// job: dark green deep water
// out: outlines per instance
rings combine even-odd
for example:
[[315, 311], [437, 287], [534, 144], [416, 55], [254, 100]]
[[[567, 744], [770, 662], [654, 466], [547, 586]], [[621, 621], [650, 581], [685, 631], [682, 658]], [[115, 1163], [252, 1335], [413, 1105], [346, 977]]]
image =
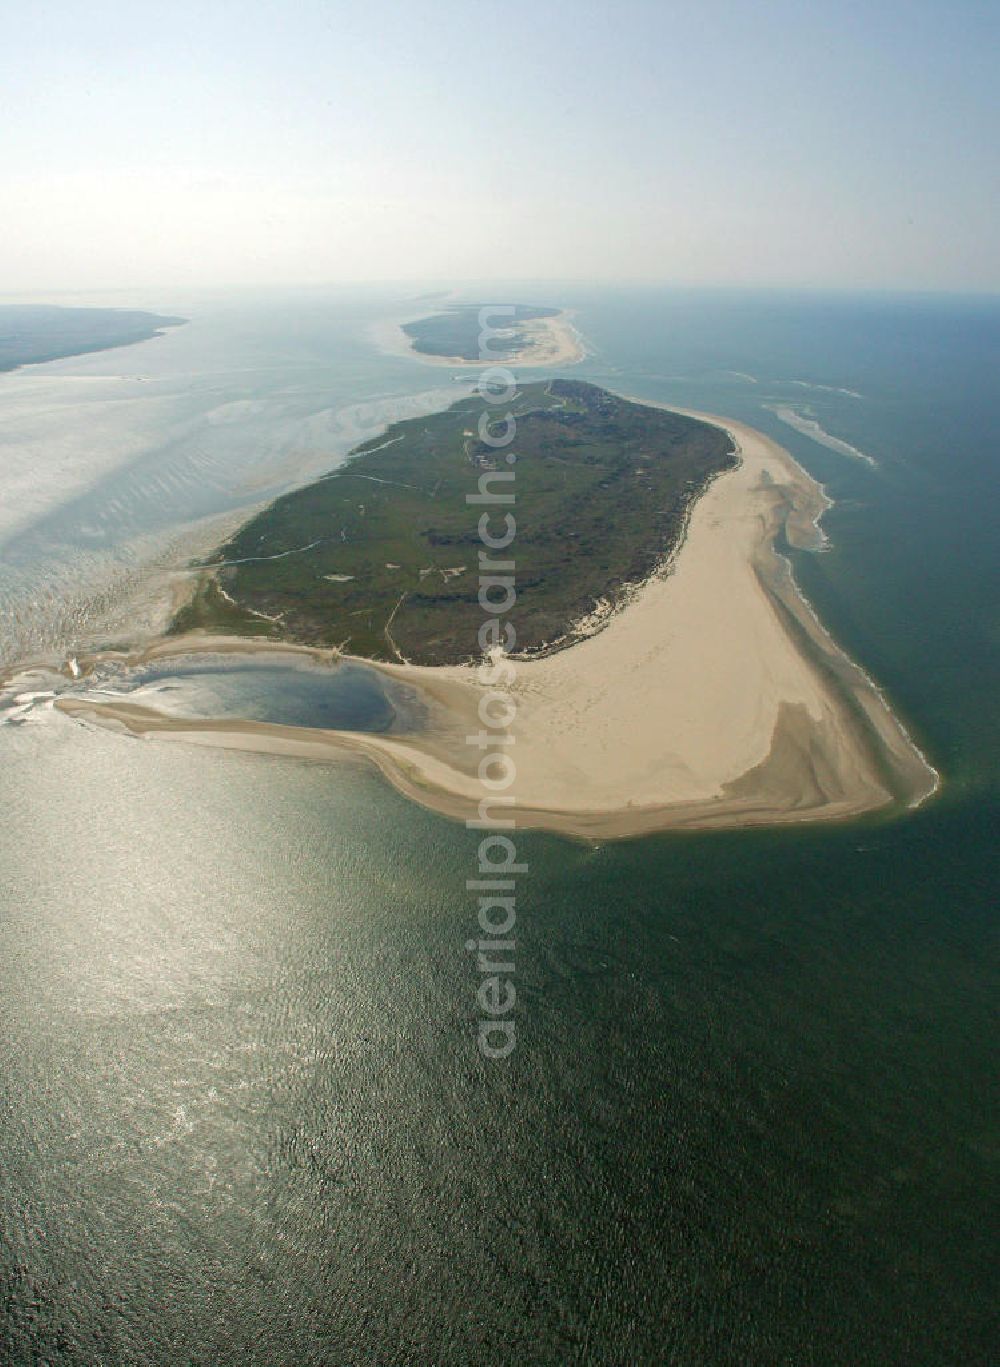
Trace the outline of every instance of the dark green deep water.
[[[521, 836], [517, 964], [519, 1047], [508, 1064], [484, 1064], [474, 1048], [474, 906], [463, 886], [474, 865], [476, 837], [407, 803], [366, 772], [132, 741], [49, 715], [0, 731], [0, 1201], [0, 1361], [79, 1364], [988, 1363], [995, 1357], [996, 1031], [996, 491], [1000, 310], [963, 301], [779, 299], [641, 293], [570, 299], [598, 352], [580, 373], [625, 392], [731, 413], [771, 431], [830, 486], [830, 553], [796, 559], [797, 574], [831, 629], [883, 684], [946, 781], [941, 797], [913, 815], [821, 829], [658, 838], [591, 849], [545, 836]], [[772, 401], [811, 407], [823, 427], [878, 458], [877, 469], [814, 445], [759, 406]], [[863, 399], [787, 385], [793, 379], [858, 390]]]

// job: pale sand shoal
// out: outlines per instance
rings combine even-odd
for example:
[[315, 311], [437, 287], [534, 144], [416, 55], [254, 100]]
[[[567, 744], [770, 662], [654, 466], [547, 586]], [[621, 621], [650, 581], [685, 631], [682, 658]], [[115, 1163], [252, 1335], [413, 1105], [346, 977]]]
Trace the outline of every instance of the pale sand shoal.
[[[694, 506], [683, 545], [669, 573], [649, 580], [601, 632], [542, 659], [514, 662], [515, 680], [504, 688], [518, 709], [510, 731], [517, 775], [509, 789], [516, 823], [600, 840], [658, 830], [845, 818], [895, 803], [916, 805], [935, 791], [939, 780], [868, 677], [834, 643], [794, 584], [787, 562], [773, 547], [781, 528], [792, 545], [817, 546], [823, 540], [816, 523], [829, 503], [823, 490], [779, 445], [743, 424], [699, 414], [729, 431], [740, 448], [741, 464], [715, 480]], [[98, 705], [67, 698], [60, 708], [122, 725], [135, 733], [318, 759], [352, 753], [370, 758], [397, 788], [429, 807], [457, 818], [473, 817], [489, 792], [476, 772], [482, 753], [465, 741], [482, 727], [476, 712], [485, 690], [472, 666], [438, 668], [380, 664], [380, 670], [416, 689], [428, 711], [428, 727], [413, 736], [378, 736], [239, 722], [182, 722], [130, 704]], [[143, 658], [196, 649], [260, 649], [263, 643], [191, 637], [159, 644]]]
[[502, 361], [495, 357], [483, 360], [471, 360], [458, 356], [436, 356], [417, 351], [399, 323], [377, 325], [371, 329], [371, 335], [381, 350], [390, 354], [403, 355], [428, 365], [446, 366], [452, 369], [476, 369], [498, 366], [524, 368], [556, 367], [578, 363], [585, 358], [586, 352], [581, 338], [571, 320], [571, 313], [564, 311], [550, 318], [536, 319], [518, 325], [518, 330], [528, 336], [528, 344]]

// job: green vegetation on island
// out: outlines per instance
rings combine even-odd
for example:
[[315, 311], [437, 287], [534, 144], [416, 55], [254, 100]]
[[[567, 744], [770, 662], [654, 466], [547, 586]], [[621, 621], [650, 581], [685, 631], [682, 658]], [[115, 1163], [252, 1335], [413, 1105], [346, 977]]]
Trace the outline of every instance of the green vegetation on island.
[[531, 338], [516, 325], [559, 315], [560, 309], [521, 305], [492, 308], [487, 305], [453, 305], [444, 312], [401, 325], [402, 330], [412, 341], [413, 350], [426, 355], [458, 358], [469, 361], [479, 361], [482, 330], [479, 314], [484, 307], [488, 310], [484, 320], [487, 327], [504, 335], [490, 337], [488, 357], [500, 361], [513, 357], [527, 345]]
[[[192, 600], [174, 619], [174, 632], [198, 629], [340, 646], [358, 656], [433, 664], [464, 662], [481, 654], [476, 637], [485, 613], [478, 599], [481, 554], [515, 561], [516, 605], [505, 615], [517, 629], [517, 654], [557, 643], [600, 602], [614, 607], [675, 548], [683, 532], [688, 507], [710, 478], [735, 463], [731, 440], [717, 427], [664, 410], [636, 404], [581, 381], [558, 380], [524, 386], [509, 404], [489, 410], [478, 393], [436, 415], [402, 422], [358, 448], [350, 461], [326, 477], [278, 499], [244, 526], [224, 547], [204, 575]], [[517, 479], [492, 487], [517, 494], [513, 507], [468, 505], [483, 476], [512, 469]], [[478, 422], [484, 411], [497, 419], [510, 410], [516, 418], [516, 439], [499, 451], [479, 439]], [[506, 511], [516, 516], [516, 536], [508, 550], [485, 551], [477, 524], [488, 510], [492, 536], [502, 536]]]
[[12, 305], [0, 305], [0, 371], [10, 370], [26, 364], [33, 364], [135, 343], [158, 336], [164, 328], [181, 325], [188, 320], [129, 309]]

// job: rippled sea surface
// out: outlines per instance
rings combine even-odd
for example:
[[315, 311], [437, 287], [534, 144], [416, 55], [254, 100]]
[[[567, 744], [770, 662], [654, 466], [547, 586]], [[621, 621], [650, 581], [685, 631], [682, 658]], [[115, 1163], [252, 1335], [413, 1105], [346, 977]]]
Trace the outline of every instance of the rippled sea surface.
[[[835, 634], [880, 682], [946, 781], [941, 798], [905, 819], [809, 830], [670, 837], [592, 847], [518, 834], [517, 1051], [502, 1065], [477, 1053], [472, 894], [477, 836], [405, 801], [367, 770], [145, 741], [87, 726], [29, 697], [0, 733], [0, 1361], [80, 1364], [985, 1363], [991, 1360], [995, 1174], [995, 924], [997, 552], [988, 514], [995, 496], [999, 311], [991, 302], [623, 293], [568, 296], [535, 288], [517, 300], [573, 305], [593, 353], [578, 372], [625, 393], [733, 415], [772, 433], [829, 486], [831, 550], [794, 560], [797, 576]], [[156, 342], [0, 376], [0, 662], [113, 634], [157, 575], [181, 563], [195, 530], [326, 468], [391, 417], [435, 406], [461, 385], [447, 371], [376, 353], [368, 329], [408, 304], [386, 291], [311, 297], [128, 300], [193, 320]], [[171, 706], [274, 718], [275, 697], [304, 717], [316, 703], [308, 670], [188, 661], [129, 680]], [[375, 728], [389, 716], [359, 681], [340, 701]], [[877, 463], [822, 445], [786, 420], [789, 411]]]

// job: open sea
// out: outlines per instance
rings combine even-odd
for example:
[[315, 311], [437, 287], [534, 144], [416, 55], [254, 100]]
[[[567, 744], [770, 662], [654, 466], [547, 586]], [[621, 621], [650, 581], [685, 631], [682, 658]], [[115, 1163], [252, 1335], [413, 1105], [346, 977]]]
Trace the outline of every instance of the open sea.
[[[506, 1063], [485, 1062], [475, 1047], [474, 878], [477, 835], [408, 803], [371, 771], [133, 739], [61, 716], [23, 680], [0, 724], [0, 1355], [2, 1364], [312, 1367], [507, 1364], [986, 1364], [996, 1361], [997, 715], [1000, 300], [571, 288], [537, 285], [469, 290], [470, 297], [572, 307], [591, 354], [569, 373], [630, 395], [741, 418], [774, 436], [828, 487], [828, 551], [793, 556], [797, 579], [835, 636], [881, 685], [944, 781], [940, 796], [912, 814], [820, 828], [657, 837], [599, 846], [518, 834], [517, 1049]], [[390, 420], [436, 409], [463, 391], [462, 373], [378, 352], [371, 329], [415, 309], [406, 290], [377, 289], [120, 300], [192, 320], [155, 341], [0, 374], [0, 663], [127, 637], [130, 620], [151, 611], [163, 574], [263, 500], [330, 468]], [[159, 706], [384, 729], [399, 722], [388, 698], [349, 672], [327, 693], [310, 669], [194, 660], [125, 681]]]

